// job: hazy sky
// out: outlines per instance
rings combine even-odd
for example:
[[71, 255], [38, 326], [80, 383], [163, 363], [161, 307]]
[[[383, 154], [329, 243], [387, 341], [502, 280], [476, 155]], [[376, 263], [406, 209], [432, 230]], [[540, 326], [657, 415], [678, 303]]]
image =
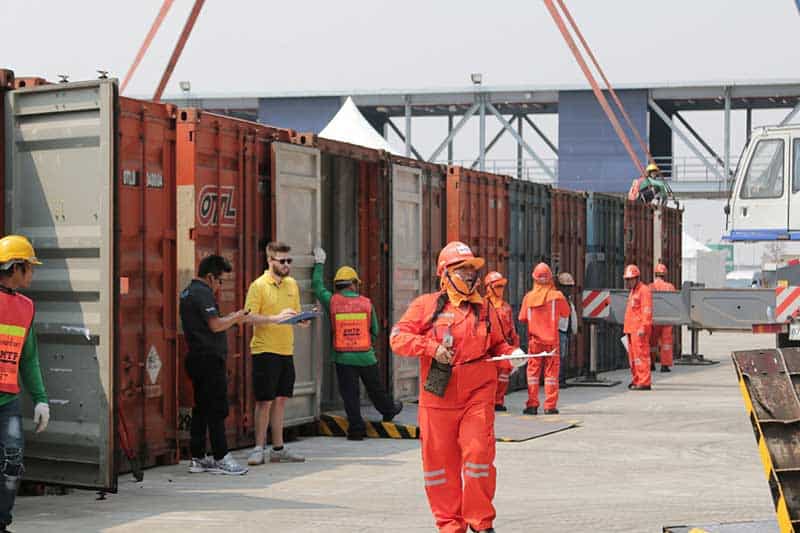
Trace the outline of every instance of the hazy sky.
[[[281, 2], [246, 0], [207, 0], [166, 93], [177, 94], [179, 80], [191, 80], [193, 93], [249, 93], [335, 89], [458, 87], [469, 85], [469, 72], [483, 72], [485, 85], [553, 85], [584, 82], [580, 72], [541, 1], [480, 1], [360, 0]], [[800, 63], [800, 49], [795, 42], [800, 20], [794, 0], [566, 0], [570, 8], [613, 83], [800, 78], [791, 66]], [[19, 75], [40, 75], [55, 80], [58, 74], [69, 74], [72, 80], [94, 77], [98, 68], [122, 79], [161, 4], [161, 0], [25, 0], [0, 0], [0, 31], [4, 45], [0, 52], [0, 66], [10, 67]], [[145, 97], [153, 92], [193, 1], [177, 0], [127, 92]], [[442, 121], [418, 129], [414, 141], [425, 154], [431, 152], [446, 130]], [[696, 116], [695, 126], [719, 147], [721, 143], [721, 121], [713, 116]], [[477, 126], [473, 124], [461, 134], [456, 144], [457, 157], [468, 157], [475, 151]], [[744, 138], [744, 117], [735, 117], [734, 149], [739, 150]], [[513, 157], [515, 147], [509, 136], [494, 152], [494, 157]], [[556, 121], [551, 117], [540, 120], [548, 134], [557, 137]], [[775, 114], [755, 114], [755, 123], [773, 121]], [[532, 142], [544, 158], [551, 155], [542, 143]], [[499, 128], [491, 121], [489, 139]]]

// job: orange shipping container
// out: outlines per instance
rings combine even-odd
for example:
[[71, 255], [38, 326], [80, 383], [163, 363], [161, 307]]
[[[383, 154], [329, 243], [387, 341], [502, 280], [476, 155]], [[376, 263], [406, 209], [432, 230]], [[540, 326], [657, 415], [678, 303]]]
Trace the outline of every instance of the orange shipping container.
[[[249, 283], [261, 274], [265, 265], [264, 246], [270, 236], [271, 204], [269, 200], [271, 159], [270, 144], [273, 140], [288, 140], [292, 132], [268, 127], [245, 121], [204, 112], [197, 109], [179, 109], [177, 119], [178, 290], [182, 290], [196, 274], [199, 263], [206, 256], [216, 254], [227, 258], [233, 266], [233, 273], [225, 281], [219, 301], [221, 313], [226, 314], [242, 308]], [[228, 331], [229, 350], [227, 360], [230, 414], [225, 421], [229, 447], [243, 447], [254, 443], [252, 414], [253, 403], [248, 342], [249, 337], [241, 326]], [[180, 419], [178, 428], [182, 451], [188, 443], [193, 397], [191, 382], [185, 372], [186, 349], [181, 335], [179, 377], [179, 395]]]
[[471, 170], [457, 166], [448, 166], [446, 207], [447, 211], [447, 241], [460, 240], [469, 245], [474, 253], [486, 258], [486, 271], [496, 270], [506, 276], [506, 260], [509, 254], [508, 243], [509, 222], [508, 199], [508, 177]]
[[[586, 194], [553, 188], [551, 196], [551, 267], [555, 276], [562, 272], [570, 272], [575, 280], [575, 287], [570, 295], [578, 317], [582, 317], [581, 297], [584, 286], [586, 246]], [[571, 343], [566, 372], [566, 376], [575, 376], [579, 370], [584, 368], [586, 359], [586, 330], [581, 327], [575, 341]]]

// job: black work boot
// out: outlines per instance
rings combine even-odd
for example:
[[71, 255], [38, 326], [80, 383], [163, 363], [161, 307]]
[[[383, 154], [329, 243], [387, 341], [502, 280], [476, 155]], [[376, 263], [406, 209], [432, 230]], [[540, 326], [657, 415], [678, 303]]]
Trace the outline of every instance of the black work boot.
[[538, 413], [538, 407], [527, 407], [523, 410], [523, 414], [528, 415], [537, 415]]
[[498, 412], [505, 412], [508, 410], [507, 407], [501, 404], [496, 404], [494, 408], [495, 411]]
[[494, 528], [490, 528], [481, 530], [477, 530], [473, 529], [470, 525], [470, 531], [476, 533], [495, 533], [495, 532]]
[[671, 372], [671, 370], [669, 366], [662, 365], [660, 369], [661, 374], [662, 373], [666, 373]]
[[[347, 435], [347, 440], [354, 441], [360, 441], [364, 440], [365, 436], [365, 432], [349, 432]], [[2, 529], [0, 532], [1, 533]]]
[[545, 409], [544, 412], [545, 415], [554, 415], [559, 414], [559, 413], [558, 409], [554, 408], [552, 409]]
[[383, 414], [383, 422], [390, 422], [402, 411], [403, 407], [403, 401], [394, 401], [394, 408], [392, 412], [388, 414]]

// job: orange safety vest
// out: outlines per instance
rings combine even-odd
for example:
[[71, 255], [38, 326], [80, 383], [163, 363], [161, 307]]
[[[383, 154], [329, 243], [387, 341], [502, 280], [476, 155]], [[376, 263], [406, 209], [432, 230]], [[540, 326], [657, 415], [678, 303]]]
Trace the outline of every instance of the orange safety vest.
[[34, 304], [30, 299], [19, 293], [0, 290], [0, 392], [12, 394], [20, 393], [19, 378], [19, 365], [23, 347], [34, 317]]
[[334, 343], [334, 349], [339, 352], [367, 352], [371, 347], [370, 327], [371, 323], [372, 302], [367, 298], [362, 296], [349, 297], [338, 294], [334, 294], [331, 299], [330, 306], [330, 313], [332, 320]]

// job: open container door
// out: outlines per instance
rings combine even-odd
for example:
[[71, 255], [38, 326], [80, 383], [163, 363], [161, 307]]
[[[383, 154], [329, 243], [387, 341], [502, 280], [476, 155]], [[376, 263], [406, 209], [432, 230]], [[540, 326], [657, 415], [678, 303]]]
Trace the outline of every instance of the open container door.
[[26, 480], [111, 491], [116, 491], [114, 411], [114, 370], [116, 287], [113, 272], [116, 263], [114, 233], [115, 118], [116, 84], [111, 80], [49, 85], [12, 91], [6, 94], [6, 231], [29, 237], [44, 264], [37, 268], [31, 289], [25, 291], [36, 303], [35, 325], [38, 335], [41, 367], [51, 406], [51, 421], [45, 433], [34, 434], [31, 416], [34, 409], [26, 392], [22, 391], [25, 437]]
[[[311, 309], [315, 300], [311, 291], [311, 276], [314, 263], [313, 248], [321, 242], [321, 174], [320, 153], [319, 149], [277, 142], [272, 144], [273, 154], [273, 177], [275, 186], [274, 233], [276, 239], [291, 246], [292, 265], [291, 276], [296, 279], [300, 290], [301, 305], [304, 311]], [[319, 417], [321, 389], [322, 361], [321, 326], [318, 320], [313, 320], [311, 328], [294, 327], [294, 359], [296, 378], [293, 397], [287, 402], [285, 420], [286, 427], [315, 421]]]
[[[392, 324], [396, 324], [407, 309], [412, 300], [421, 294], [423, 278], [422, 251], [422, 208], [423, 178], [421, 169], [393, 164], [391, 173], [392, 193], [391, 208], [392, 212], [391, 261], [391, 296]], [[416, 398], [419, 393], [419, 358], [393, 355], [392, 373], [393, 395], [395, 399], [405, 399]]]

